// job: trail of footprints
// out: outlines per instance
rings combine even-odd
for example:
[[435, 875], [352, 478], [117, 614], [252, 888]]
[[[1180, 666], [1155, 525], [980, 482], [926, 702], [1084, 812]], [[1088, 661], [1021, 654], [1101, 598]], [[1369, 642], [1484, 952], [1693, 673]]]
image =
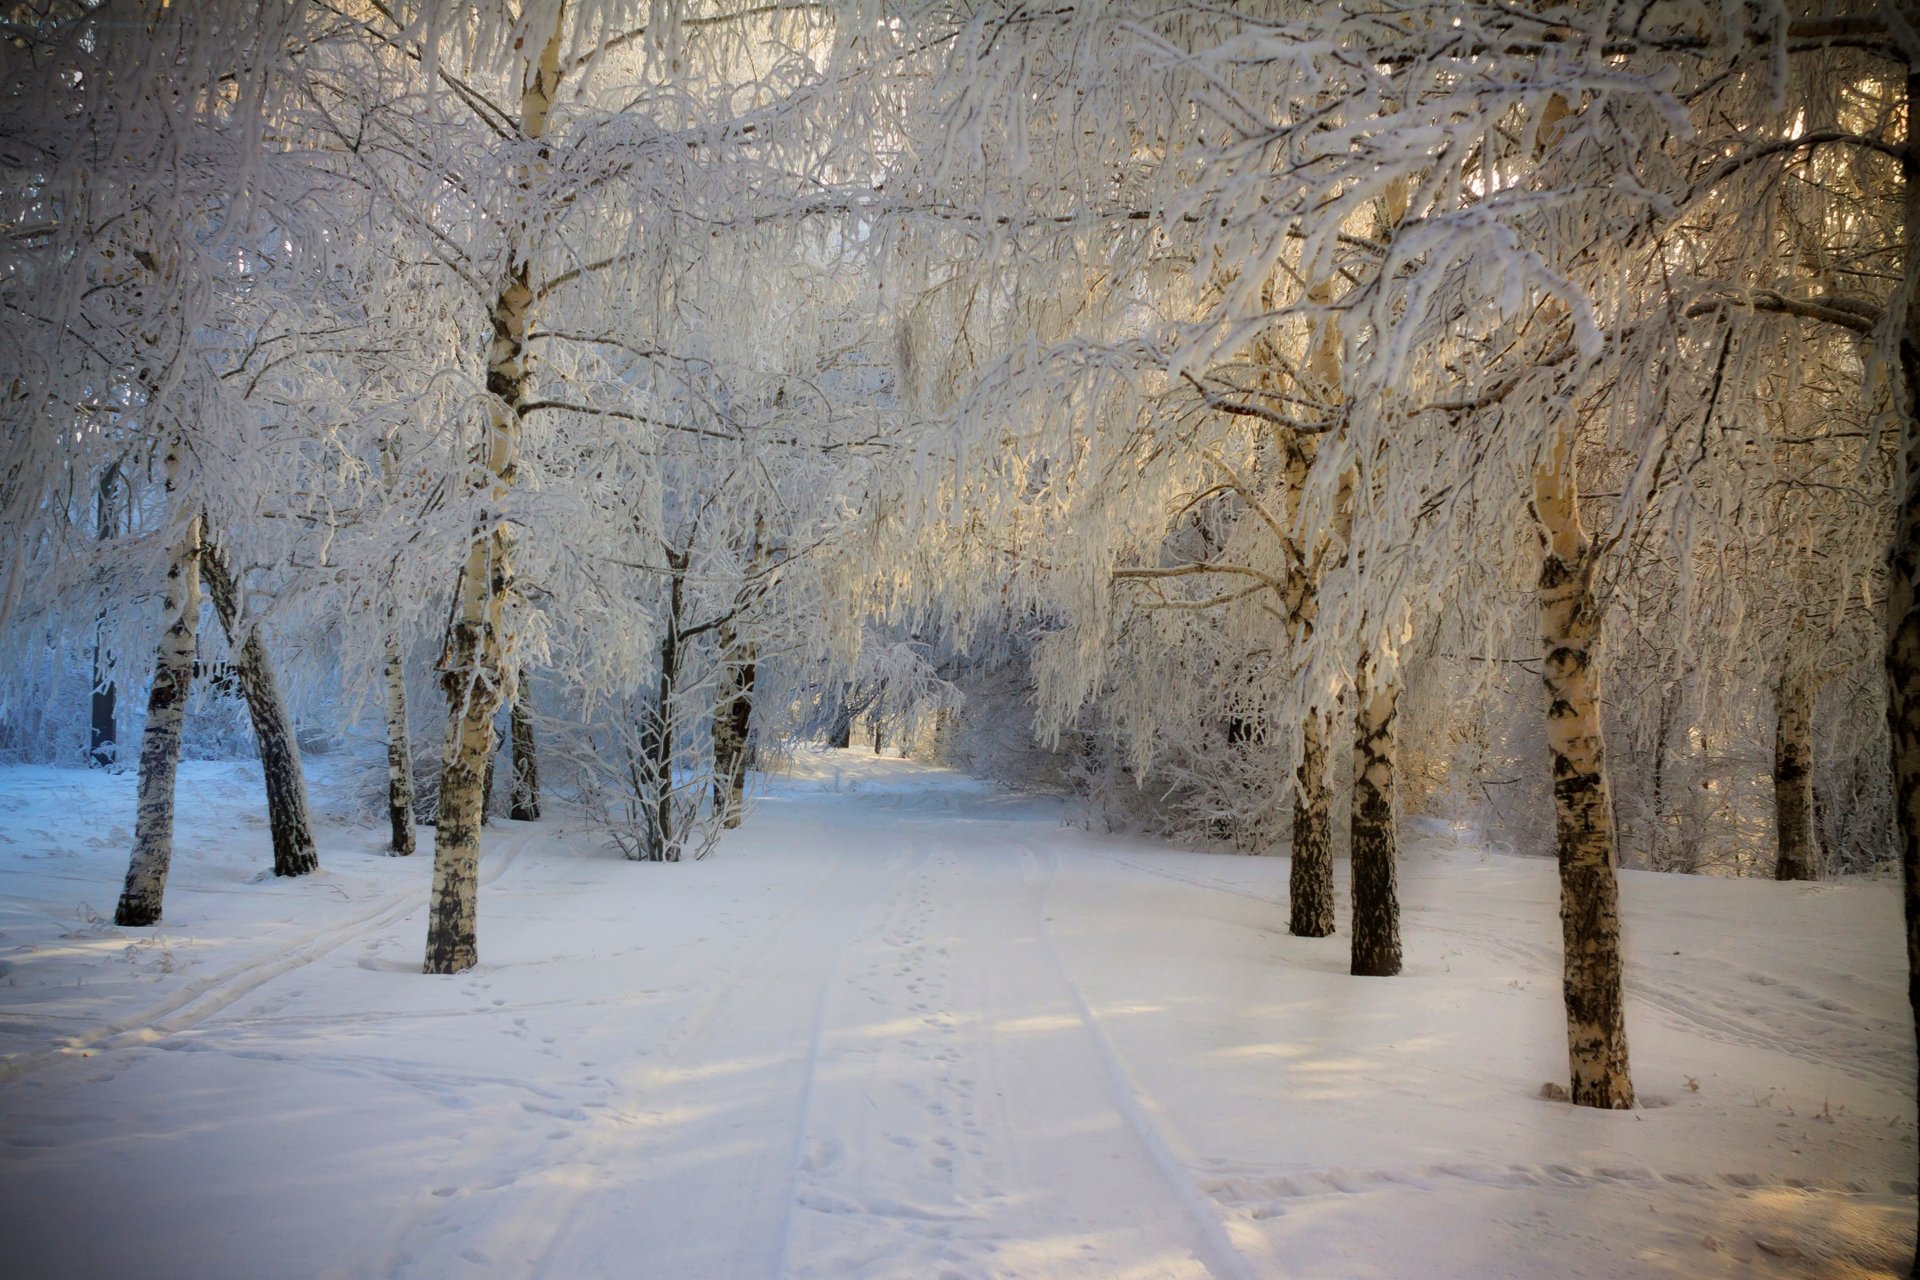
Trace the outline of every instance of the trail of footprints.
[[[938, 1264], [965, 1262], [987, 1244], [983, 1215], [969, 1207], [968, 1172], [989, 1156], [978, 1085], [968, 1064], [964, 1019], [955, 1014], [953, 949], [930, 933], [936, 910], [938, 880], [954, 866], [949, 855], [923, 853], [877, 914], [874, 925], [849, 945], [841, 992], [819, 1051], [819, 1084], [795, 1178], [795, 1276], [845, 1274], [885, 1260], [896, 1265], [911, 1259], [932, 1268], [930, 1275], [948, 1274]], [[884, 1128], [882, 1116], [911, 1117], [918, 1122], [910, 1133]], [[885, 1230], [852, 1230], [845, 1215], [886, 1222]], [[856, 1258], [847, 1250], [860, 1236], [866, 1241]]]

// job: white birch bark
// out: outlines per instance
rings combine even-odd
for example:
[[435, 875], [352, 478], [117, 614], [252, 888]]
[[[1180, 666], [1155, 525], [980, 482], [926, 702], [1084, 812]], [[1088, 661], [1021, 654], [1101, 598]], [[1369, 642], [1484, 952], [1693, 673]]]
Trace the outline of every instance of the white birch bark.
[[[492, 717], [509, 693], [511, 639], [507, 631], [507, 607], [513, 584], [510, 531], [498, 510], [515, 483], [527, 385], [526, 340], [533, 307], [528, 244], [514, 243], [507, 276], [491, 308], [491, 336], [488, 353], [488, 420], [476, 486], [488, 500], [475, 525], [456, 588], [453, 614], [441, 663], [441, 680], [449, 701], [449, 726], [443, 754], [425, 966], [429, 973], [460, 973], [477, 963], [477, 864], [484, 781], [495, 742]], [[560, 56], [563, 6], [554, 15], [554, 28], [523, 84], [520, 125], [524, 138], [541, 139], [561, 77]], [[531, 181], [524, 175], [520, 184], [523, 196]]]
[[[1327, 717], [1332, 708], [1310, 703], [1302, 724], [1301, 750], [1296, 766], [1289, 883], [1290, 931], [1298, 936], [1325, 937], [1335, 932], [1337, 910], [1333, 885], [1331, 790], [1328, 776]], [[1304, 490], [1319, 449], [1319, 435], [1298, 431], [1282, 431], [1288, 518], [1296, 542], [1288, 551], [1292, 565], [1286, 581], [1286, 626], [1290, 642], [1298, 647], [1311, 638], [1318, 613], [1321, 580], [1328, 554], [1345, 538], [1345, 529], [1319, 532], [1311, 541], [1299, 526], [1299, 496]], [[1331, 409], [1341, 396], [1341, 357], [1338, 328], [1331, 319], [1324, 322], [1309, 354], [1309, 385]], [[1331, 287], [1323, 283], [1309, 292], [1312, 299], [1323, 304], [1331, 301]], [[1344, 500], [1338, 506], [1350, 519], [1351, 502]]]
[[1356, 706], [1350, 827], [1352, 891], [1352, 928], [1350, 973], [1356, 976], [1395, 976], [1402, 968], [1399, 904], [1397, 898], [1397, 849], [1393, 807], [1394, 769], [1393, 729], [1399, 692], [1398, 681], [1383, 680], [1364, 653], [1356, 670]]
[[[171, 554], [163, 610], [168, 623], [159, 644], [141, 751], [134, 844], [123, 891], [114, 916], [116, 925], [145, 926], [158, 922], [173, 850], [174, 797], [184, 713], [192, 678], [200, 600], [201, 519], [197, 514], [186, 522], [185, 532]], [[171, 503], [178, 501], [181, 467], [177, 442], [166, 456], [167, 487]]]
[[[390, 830], [389, 853], [394, 856], [410, 856], [416, 851], [412, 766], [405, 673], [405, 651], [396, 623], [397, 604], [391, 582], [386, 590], [384, 641], [384, 679], [388, 772], [388, 801]], [[382, 444], [381, 456], [383, 485], [390, 495], [398, 479], [398, 440], [390, 435]]]
[[389, 851], [394, 856], [411, 856], [416, 848], [413, 818], [414, 803], [403, 648], [394, 626], [390, 606], [386, 631], [384, 672], [389, 782], [388, 808], [391, 829]]
[[[246, 700], [261, 759], [276, 876], [297, 876], [313, 872], [319, 865], [312, 831], [306, 784], [295, 730], [257, 622], [241, 616], [237, 584], [221, 546], [209, 536], [202, 551], [202, 566], [211, 599], [234, 654], [241, 691]], [[245, 640], [236, 646], [234, 642], [244, 629]]]
[[1543, 673], [1549, 696], [1547, 731], [1555, 808], [1564, 950], [1563, 993], [1567, 1013], [1572, 1102], [1579, 1105], [1626, 1110], [1634, 1105], [1625, 1032], [1615, 838], [1593, 655], [1600, 613], [1591, 590], [1596, 554], [1581, 522], [1577, 478], [1577, 423], [1563, 420], [1535, 470], [1534, 510], [1542, 530], [1543, 554], [1538, 600], [1545, 654]]

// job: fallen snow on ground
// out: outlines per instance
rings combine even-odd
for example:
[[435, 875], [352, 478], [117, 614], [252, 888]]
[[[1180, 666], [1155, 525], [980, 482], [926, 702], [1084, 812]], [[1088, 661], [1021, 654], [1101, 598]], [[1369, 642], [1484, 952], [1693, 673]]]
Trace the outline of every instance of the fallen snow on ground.
[[1069, 808], [900, 760], [810, 752], [706, 862], [671, 866], [622, 862], [560, 818], [488, 829], [481, 878], [481, 967], [454, 978], [419, 974], [431, 856], [388, 859], [367, 827], [323, 825], [319, 875], [275, 882], [252, 764], [183, 765], [180, 839], [162, 927], [135, 931], [109, 924], [130, 838], [134, 780], [75, 770], [0, 769], [0, 1267], [11, 1277], [1014, 1277], [1839, 1277], [1891, 1275], [1913, 1244], [1914, 1080], [1896, 894], [1887, 884], [1793, 885], [1626, 874], [1630, 1031], [1641, 1109], [1607, 1115], [1541, 1099], [1541, 1084], [1564, 1079], [1555, 874], [1551, 863], [1492, 855], [1426, 827], [1402, 857], [1408, 973], [1390, 981], [1346, 976], [1346, 941], [1286, 935], [1286, 860], [1190, 852], [1078, 829]]

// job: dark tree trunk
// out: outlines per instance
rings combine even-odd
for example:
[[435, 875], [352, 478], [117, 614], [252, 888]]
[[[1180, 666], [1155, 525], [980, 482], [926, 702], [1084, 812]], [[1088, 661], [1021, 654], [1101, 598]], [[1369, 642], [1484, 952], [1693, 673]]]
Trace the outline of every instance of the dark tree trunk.
[[486, 761], [481, 792], [480, 826], [491, 826], [491, 799], [494, 793], [497, 767], [500, 756], [507, 749], [508, 737], [495, 722], [489, 725], [492, 738], [492, 745]]
[[646, 822], [639, 859], [647, 861], [677, 861], [673, 807], [674, 737], [673, 711], [680, 661], [680, 631], [683, 621], [685, 576], [688, 560], [686, 553], [667, 552], [671, 572], [666, 629], [661, 641], [659, 673], [655, 699], [642, 733], [642, 749], [646, 765], [645, 783], [652, 793], [642, 801]]
[[526, 684], [524, 674], [511, 707], [510, 726], [514, 773], [514, 786], [509, 817], [517, 821], [535, 821], [541, 816], [537, 752]]
[[111, 658], [104, 653], [97, 628], [93, 655], [89, 765], [96, 768], [110, 766], [117, 758], [117, 694], [115, 682], [109, 673]]
[[1651, 815], [1646, 866], [1652, 870], [1663, 871], [1670, 869], [1666, 859], [1666, 769], [1673, 727], [1678, 713], [1678, 682], [1662, 690], [1657, 719], [1651, 774]]
[[409, 733], [403, 649], [393, 626], [389, 609], [384, 677], [386, 689], [387, 746], [389, 777], [390, 852], [395, 856], [410, 856], [415, 852], [413, 770]]
[[237, 585], [221, 545], [209, 538], [203, 554], [203, 570], [209, 593], [231, 649], [244, 622], [245, 638], [236, 651], [235, 665], [256, 738], [263, 771], [275, 876], [297, 876], [312, 872], [318, 865], [302, 765], [295, 732], [269, 658], [259, 626], [240, 617]]
[[1402, 968], [1393, 801], [1394, 772], [1393, 725], [1399, 689], [1396, 683], [1377, 688], [1366, 678], [1364, 655], [1356, 701], [1353, 786], [1350, 821], [1353, 917], [1350, 973], [1356, 976], [1395, 976]]
[[827, 743], [829, 747], [839, 749], [850, 749], [852, 729], [855, 714], [851, 704], [848, 690], [843, 689], [836, 713], [827, 735]]
[[751, 642], [741, 642], [731, 625], [722, 625], [719, 635], [722, 652], [722, 676], [720, 697], [714, 713], [712, 734], [714, 761], [713, 802], [715, 810], [722, 815], [722, 828], [734, 829], [741, 825], [753, 698], [757, 667], [755, 647]]
[[1301, 756], [1296, 771], [1289, 883], [1291, 933], [1307, 937], [1328, 937], [1335, 931], [1335, 905], [1326, 740], [1324, 723], [1317, 709], [1309, 711], [1303, 724]]
[[[1890, 546], [1886, 662], [1889, 691], [1888, 708], [1896, 817], [1900, 838], [1910, 1008], [1914, 1017], [1916, 1048], [1920, 1050], [1920, 146], [1914, 143], [1910, 124], [1908, 145], [1901, 150], [1905, 252], [1904, 312], [1898, 319], [1902, 384], [1899, 390], [1902, 433], [1897, 515]], [[1906, 84], [1906, 119], [1920, 121], [1920, 67], [1909, 66]], [[1920, 1257], [1917, 1253], [1911, 1273], [1920, 1278]]]
[[[96, 618], [96, 632], [92, 657], [92, 684], [90, 705], [89, 767], [105, 767], [114, 763], [118, 756], [117, 689], [111, 673], [112, 657], [104, 649], [103, 638], [105, 610]], [[97, 490], [96, 535], [98, 540], [104, 542], [112, 538], [118, 529], [118, 517], [113, 502], [113, 487], [120, 475], [120, 464], [116, 461], [103, 471]]]
[[1776, 689], [1776, 730], [1773, 777], [1778, 854], [1774, 876], [1778, 881], [1818, 879], [1818, 853], [1813, 824], [1811, 727], [1812, 689], [1804, 674], [1792, 673], [1783, 675]]

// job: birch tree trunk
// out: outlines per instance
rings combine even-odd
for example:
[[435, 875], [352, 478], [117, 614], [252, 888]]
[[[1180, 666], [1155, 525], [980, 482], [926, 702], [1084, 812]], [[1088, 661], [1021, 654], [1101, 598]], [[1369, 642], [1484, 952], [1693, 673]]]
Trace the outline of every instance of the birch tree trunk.
[[[90, 701], [89, 767], [105, 767], [114, 763], [118, 756], [117, 689], [110, 673], [112, 662], [104, 647], [105, 613], [104, 609], [97, 617], [92, 659], [92, 684]], [[101, 543], [109, 540], [117, 530], [118, 519], [113, 503], [113, 486], [120, 476], [121, 462], [115, 461], [104, 469], [96, 490], [96, 536]]]
[[844, 692], [827, 734], [827, 746], [841, 750], [850, 749], [854, 714]]
[[[387, 587], [384, 634], [384, 671], [389, 785], [390, 853], [394, 856], [411, 856], [415, 851], [413, 773], [405, 676], [405, 651], [397, 626], [397, 602], [391, 581]], [[383, 486], [390, 495], [399, 477], [399, 440], [391, 433], [382, 442], [381, 458]]]
[[1397, 897], [1397, 852], [1393, 808], [1394, 765], [1393, 726], [1400, 686], [1369, 675], [1364, 654], [1356, 685], [1356, 701], [1353, 788], [1350, 818], [1353, 913], [1350, 973], [1356, 976], [1394, 976], [1401, 972], [1400, 912]]
[[482, 828], [489, 826], [492, 814], [491, 799], [494, 793], [497, 767], [501, 754], [506, 748], [509, 736], [499, 728], [496, 715], [495, 722], [491, 724], [492, 746], [486, 758], [486, 763], [480, 789], [480, 824]]
[[117, 691], [115, 681], [109, 673], [110, 659], [103, 649], [104, 614], [97, 620], [92, 665], [92, 686], [90, 696], [90, 734], [88, 759], [90, 767], [101, 768], [114, 764], [118, 756]]
[[[425, 972], [451, 974], [471, 968], [477, 961], [477, 861], [484, 778], [494, 747], [493, 715], [507, 695], [511, 672], [506, 610], [513, 585], [510, 532], [499, 511], [515, 482], [528, 378], [525, 345], [534, 302], [526, 243], [512, 243], [508, 274], [492, 306], [487, 368], [488, 420], [475, 487], [486, 498], [473, 527], [467, 557], [456, 585], [453, 611], [441, 664], [441, 680], [449, 701], [449, 728], [443, 753], [425, 965]], [[525, 139], [540, 140], [560, 82], [560, 53], [564, 5], [556, 8], [553, 30], [523, 83], [520, 126]], [[522, 174], [518, 184], [523, 199], [531, 188], [531, 174]]]
[[[159, 644], [141, 751], [134, 844], [123, 891], [114, 915], [117, 926], [147, 926], [159, 921], [173, 847], [174, 796], [184, 712], [192, 680], [200, 599], [201, 521], [197, 515], [189, 519], [182, 537], [171, 554], [163, 608], [168, 624]], [[180, 468], [177, 447], [167, 455], [167, 487], [176, 502]]]
[[[1303, 719], [1300, 757], [1297, 762], [1289, 875], [1290, 929], [1294, 935], [1312, 937], [1330, 936], [1336, 928], [1336, 907], [1334, 893], [1326, 709], [1311, 705]], [[1288, 521], [1296, 542], [1288, 549], [1293, 565], [1286, 582], [1286, 626], [1290, 642], [1298, 647], [1311, 638], [1317, 617], [1322, 569], [1331, 540], [1321, 532], [1310, 541], [1300, 526], [1299, 494], [1303, 492], [1319, 449], [1318, 435], [1288, 430], [1282, 441]], [[1307, 387], [1331, 406], [1339, 400], [1341, 383], [1341, 355], [1337, 327], [1328, 319], [1316, 335], [1308, 362], [1311, 377]], [[1331, 301], [1331, 287], [1323, 282], [1310, 290], [1309, 297], [1322, 304]]]
[[514, 785], [509, 816], [515, 821], [535, 821], [541, 816], [537, 752], [527, 687], [524, 680], [519, 685], [510, 711], [510, 730], [513, 761]]
[[1289, 877], [1290, 931], [1297, 936], [1324, 937], [1334, 933], [1336, 910], [1332, 873], [1333, 865], [1325, 722], [1315, 709], [1303, 721], [1300, 758], [1296, 766]]
[[646, 823], [640, 858], [647, 861], [676, 861], [674, 816], [672, 811], [675, 744], [673, 709], [680, 663], [680, 631], [683, 621], [685, 576], [688, 560], [686, 552], [666, 551], [670, 571], [669, 602], [666, 630], [661, 639], [658, 681], [655, 699], [642, 733], [642, 748], [645, 759], [645, 782], [652, 792], [644, 804]]
[[416, 848], [413, 815], [414, 803], [403, 649], [389, 607], [385, 641], [385, 662], [384, 667], [389, 781], [390, 853], [394, 856], [411, 856]]
[[1593, 654], [1600, 614], [1591, 590], [1595, 554], [1578, 512], [1575, 423], [1561, 425], [1535, 472], [1534, 506], [1544, 542], [1538, 597], [1545, 657], [1542, 673], [1550, 696], [1547, 726], [1555, 808], [1564, 950], [1564, 995], [1568, 1024], [1572, 1101], [1579, 1105], [1626, 1110], [1633, 1105], [1624, 1017], [1615, 841]]
[[747, 754], [757, 663], [756, 646], [750, 641], [742, 642], [731, 624], [722, 624], [718, 630], [722, 654], [722, 672], [719, 699], [714, 713], [712, 732], [714, 763], [713, 802], [725, 829], [737, 828], [742, 821]]
[[[241, 617], [236, 583], [223, 549], [214, 539], [207, 538], [201, 561], [210, 597], [232, 650], [236, 649], [235, 665], [256, 738], [263, 771], [275, 876], [300, 876], [318, 868], [302, 764], [295, 731], [273, 669], [259, 625]], [[246, 639], [236, 647], [234, 642], [244, 623]]]
[[720, 691], [713, 717], [712, 738], [714, 769], [714, 810], [720, 815], [722, 829], [736, 829], [743, 819], [745, 774], [748, 766], [748, 749], [757, 667], [757, 645], [751, 640], [741, 640], [736, 624], [768, 589], [766, 576], [768, 551], [763, 514], [755, 514], [745, 585], [735, 594], [733, 614], [718, 621], [718, 637], [721, 653]]
[[674, 829], [672, 809], [672, 786], [674, 763], [672, 712], [678, 664], [677, 642], [670, 633], [660, 645], [660, 667], [655, 700], [642, 736], [642, 745], [646, 763], [646, 783], [651, 790], [647, 808], [647, 825], [642, 853], [643, 861], [670, 861]]
[[1676, 682], [1666, 686], [1662, 691], [1657, 718], [1651, 773], [1650, 823], [1647, 858], [1647, 867], [1657, 871], [1669, 870], [1666, 853], [1666, 771], [1670, 740], [1678, 712], [1679, 686]]
[[1775, 872], [1777, 881], [1818, 879], [1818, 854], [1813, 824], [1811, 719], [1813, 698], [1811, 684], [1803, 672], [1791, 670], [1783, 674], [1776, 688], [1776, 729], [1773, 775], [1778, 854]]

